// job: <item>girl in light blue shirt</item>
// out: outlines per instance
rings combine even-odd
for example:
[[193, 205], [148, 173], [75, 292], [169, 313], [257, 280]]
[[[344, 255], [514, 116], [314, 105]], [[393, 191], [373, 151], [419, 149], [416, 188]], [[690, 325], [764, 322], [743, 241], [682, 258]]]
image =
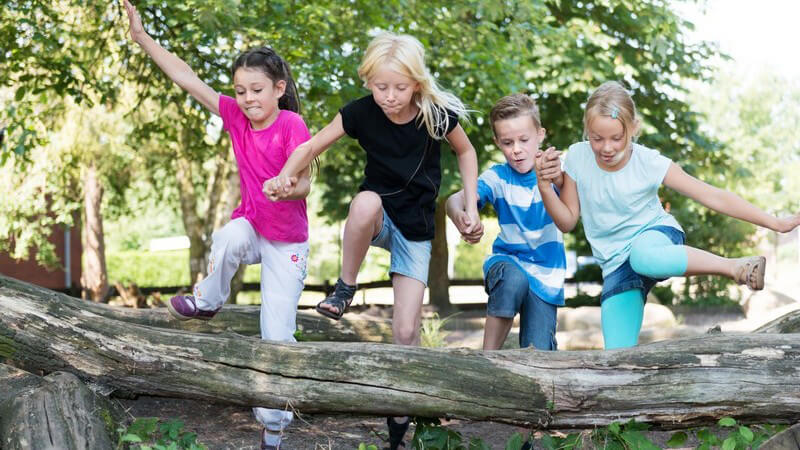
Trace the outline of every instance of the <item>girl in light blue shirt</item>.
[[[704, 275], [710, 274], [726, 276], [754, 290], [763, 289], [766, 259], [762, 256], [738, 258], [727, 258], [685, 245], [685, 235], [674, 217], [664, 210], [657, 195], [661, 183], [720, 213], [780, 232], [789, 232], [800, 224], [800, 214], [785, 218], [775, 218], [733, 193], [711, 186], [687, 174], [676, 164], [656, 151], [632, 142], [641, 128], [634, 102], [627, 90], [616, 82], [605, 82], [589, 97], [584, 113], [584, 136], [589, 140], [571, 145], [565, 159], [563, 188], [558, 196], [552, 187], [551, 178], [539, 177], [539, 188], [546, 208], [556, 224], [564, 233], [572, 230], [580, 216], [594, 256], [601, 266], [604, 278], [601, 311], [605, 349], [627, 347], [637, 345], [646, 295], [656, 282], [675, 276]], [[550, 151], [537, 160], [537, 173], [560, 166], [556, 152]]]

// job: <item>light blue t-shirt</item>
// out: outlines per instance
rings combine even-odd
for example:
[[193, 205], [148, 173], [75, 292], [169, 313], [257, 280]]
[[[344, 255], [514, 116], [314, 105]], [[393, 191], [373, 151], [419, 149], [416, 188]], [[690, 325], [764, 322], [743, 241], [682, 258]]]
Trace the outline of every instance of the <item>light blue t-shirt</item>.
[[648, 228], [660, 225], [670, 226], [683, 231], [675, 218], [664, 210], [658, 197], [658, 190], [671, 164], [671, 160], [663, 156], [657, 151], [634, 143], [631, 158], [621, 170], [610, 172], [599, 168], [588, 140], [571, 145], [566, 156], [564, 171], [576, 182], [584, 230], [594, 256], [601, 266], [604, 277], [611, 273], [628, 259], [633, 239]]
[[556, 305], [564, 305], [564, 283], [566, 263], [562, 234], [555, 225], [545, 208], [538, 188], [536, 175], [534, 171], [524, 174], [518, 173], [507, 164], [497, 164], [481, 174], [478, 180], [478, 208], [481, 209], [487, 202], [492, 204], [497, 213], [500, 231], [493, 244], [492, 254], [488, 256], [483, 266], [484, 277], [493, 263], [507, 260], [517, 265], [527, 274], [530, 289], [545, 302]]

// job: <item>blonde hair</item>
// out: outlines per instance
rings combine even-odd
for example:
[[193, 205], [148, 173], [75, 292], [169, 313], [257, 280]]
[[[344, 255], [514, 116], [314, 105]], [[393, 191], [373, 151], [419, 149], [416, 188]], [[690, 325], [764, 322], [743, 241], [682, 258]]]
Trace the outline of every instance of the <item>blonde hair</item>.
[[495, 123], [502, 120], [511, 119], [521, 116], [526, 115], [530, 116], [537, 130], [541, 128], [541, 121], [539, 111], [534, 99], [527, 95], [521, 93], [517, 93], [500, 98], [493, 107], [490, 113], [490, 119], [493, 132], [496, 136]]
[[463, 103], [454, 95], [441, 89], [437, 84], [433, 76], [424, 64], [425, 50], [420, 41], [409, 35], [400, 35], [389, 32], [382, 32], [372, 39], [367, 48], [357, 72], [366, 87], [369, 81], [381, 67], [389, 66], [395, 71], [416, 81], [419, 85], [419, 90], [414, 94], [412, 101], [420, 109], [416, 119], [424, 124], [429, 134], [437, 140], [444, 138], [450, 124], [447, 110], [452, 111], [459, 118], [466, 118], [468, 112]]
[[635, 105], [630, 92], [619, 83], [615, 81], [609, 81], [604, 83], [593, 92], [589, 98], [585, 109], [583, 121], [584, 127], [583, 138], [587, 139], [589, 125], [593, 119], [599, 116], [605, 116], [620, 120], [622, 124], [626, 140], [631, 142], [637, 138], [639, 130], [638, 123], [638, 117]]

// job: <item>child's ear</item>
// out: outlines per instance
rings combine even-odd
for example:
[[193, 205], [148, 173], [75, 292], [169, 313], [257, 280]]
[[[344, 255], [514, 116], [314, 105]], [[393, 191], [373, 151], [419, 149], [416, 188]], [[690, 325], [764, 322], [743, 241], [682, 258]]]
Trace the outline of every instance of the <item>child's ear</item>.
[[640, 130], [641, 123], [639, 119], [635, 118], [633, 124], [633, 129], [630, 135], [633, 140], [633, 137], [637, 136]]
[[282, 97], [285, 92], [286, 88], [286, 84], [287, 84], [285, 80], [278, 80], [278, 81], [274, 83], [274, 89], [278, 95], [277, 96], [278, 98]]
[[540, 143], [543, 142], [544, 139], [546, 135], [546, 129], [542, 127], [540, 127], [537, 134], [538, 134], [539, 139]]

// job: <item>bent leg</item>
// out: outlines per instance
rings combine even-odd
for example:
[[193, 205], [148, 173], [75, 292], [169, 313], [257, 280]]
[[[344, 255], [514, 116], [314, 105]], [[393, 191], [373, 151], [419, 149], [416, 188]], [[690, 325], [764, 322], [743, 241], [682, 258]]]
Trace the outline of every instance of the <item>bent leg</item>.
[[381, 230], [383, 219], [383, 210], [381, 198], [374, 192], [368, 191], [362, 191], [352, 200], [346, 222], [343, 236], [342, 261], [341, 277], [344, 282], [355, 286], [358, 272], [373, 238]]
[[[296, 319], [297, 307], [305, 279], [308, 250], [308, 243], [286, 243], [266, 240], [262, 238], [260, 243], [261, 263], [261, 309], [260, 320], [261, 338], [265, 340], [285, 342], [295, 342]], [[256, 418], [270, 433], [278, 433], [291, 423], [293, 416], [292, 411], [257, 407], [252, 409]]]
[[230, 293], [230, 282], [241, 264], [254, 264], [260, 260], [258, 249], [258, 236], [250, 223], [245, 218], [241, 217], [232, 220], [212, 234], [212, 245], [208, 263], [207, 276], [201, 281], [195, 285], [194, 292], [198, 309], [206, 311], [212, 311], [221, 307], [227, 300]]
[[664, 234], [656, 230], [648, 230], [636, 238], [632, 245], [630, 257], [630, 265], [636, 273], [655, 279], [663, 279], [675, 276], [708, 275], [721, 275], [732, 279], [739, 284], [746, 284], [753, 290], [763, 289], [766, 259], [762, 257], [729, 258], [716, 255], [707, 251], [683, 245], [675, 244]]
[[546, 302], [540, 298], [530, 290], [526, 299], [521, 306], [520, 311], [520, 347], [525, 348], [531, 346], [539, 350], [554, 351], [557, 349], [557, 345], [555, 336], [557, 323], [557, 306]]
[[630, 267], [637, 273], [655, 279], [664, 279], [675, 276], [682, 276], [687, 272], [688, 256], [686, 246], [674, 244], [665, 234], [656, 230], [648, 230], [635, 238], [632, 244], [630, 256]]
[[641, 290], [633, 289], [615, 295], [602, 302], [601, 309], [601, 318], [605, 349], [631, 347], [637, 345], [643, 319], [644, 303]]
[[383, 225], [383, 211], [381, 198], [374, 192], [368, 191], [362, 191], [352, 200], [343, 235], [341, 274], [332, 294], [318, 304], [317, 311], [327, 316], [338, 320], [352, 300], [355, 291], [358, 272], [373, 238], [380, 232]]
[[491, 265], [486, 275], [485, 290], [488, 295], [487, 308], [487, 318], [485, 326], [483, 346], [484, 350], [496, 350], [501, 348], [505, 341], [512, 326], [515, 315], [520, 312], [522, 303], [526, 300], [529, 294], [529, 285], [527, 276], [516, 264], [506, 261], [500, 261]]

